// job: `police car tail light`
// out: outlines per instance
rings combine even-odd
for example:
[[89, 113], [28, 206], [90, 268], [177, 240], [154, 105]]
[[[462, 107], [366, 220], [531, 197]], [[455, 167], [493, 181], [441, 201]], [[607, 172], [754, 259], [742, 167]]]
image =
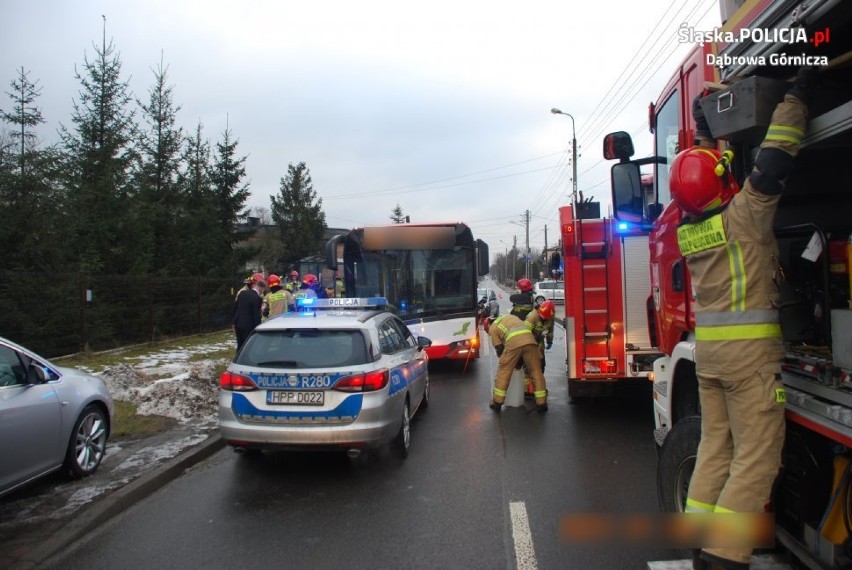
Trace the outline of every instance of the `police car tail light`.
[[225, 370], [220, 377], [220, 388], [224, 390], [235, 391], [254, 391], [258, 389], [256, 385], [252, 379], [246, 376], [241, 375]]
[[375, 391], [381, 389], [387, 385], [389, 380], [389, 371], [386, 369], [372, 372], [345, 377], [338, 381], [334, 388], [336, 390], [348, 392], [364, 392]]

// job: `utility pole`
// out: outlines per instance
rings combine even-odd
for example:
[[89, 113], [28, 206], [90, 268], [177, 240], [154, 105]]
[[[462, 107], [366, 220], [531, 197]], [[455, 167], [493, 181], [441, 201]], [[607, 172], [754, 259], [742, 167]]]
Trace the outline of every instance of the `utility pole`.
[[544, 230], [544, 249], [543, 260], [545, 269], [545, 273], [548, 277], [550, 274], [549, 267], [547, 239], [547, 226], [545, 223]]
[[525, 277], [530, 278], [531, 270], [531, 253], [529, 239], [529, 230], [530, 214], [529, 210], [525, 210], [525, 222], [526, 244], [525, 267]]
[[516, 275], [515, 262], [517, 255], [516, 256], [517, 246], [517, 237], [515, 234], [513, 237], [513, 245], [512, 254], [513, 252], [512, 261], [512, 281], [514, 285], [516, 279]]

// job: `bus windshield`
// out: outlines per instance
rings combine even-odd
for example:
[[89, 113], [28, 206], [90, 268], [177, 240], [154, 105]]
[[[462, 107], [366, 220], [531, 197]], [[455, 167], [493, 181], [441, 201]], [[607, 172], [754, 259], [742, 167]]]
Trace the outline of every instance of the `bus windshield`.
[[482, 270], [487, 271], [487, 245], [480, 240], [474, 240], [470, 228], [464, 223], [437, 223], [433, 224], [409, 224], [356, 228], [328, 242], [342, 244], [343, 277], [347, 296], [354, 297], [384, 296], [395, 313], [408, 323], [473, 317], [476, 313], [478, 279]]
[[354, 296], [385, 296], [397, 314], [404, 319], [473, 311], [476, 304], [476, 288], [477, 282], [475, 256], [473, 248], [456, 247], [452, 249], [395, 250], [391, 249], [363, 252], [363, 260], [353, 261], [351, 266], [354, 283]]

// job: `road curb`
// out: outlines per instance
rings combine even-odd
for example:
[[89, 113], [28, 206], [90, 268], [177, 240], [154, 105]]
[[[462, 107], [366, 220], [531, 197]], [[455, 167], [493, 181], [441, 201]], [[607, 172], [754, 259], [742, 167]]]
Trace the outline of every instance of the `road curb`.
[[217, 431], [206, 440], [165, 463], [161, 466], [109, 494], [76, 516], [58, 532], [23, 556], [20, 560], [11, 566], [11, 570], [23, 570], [58, 561], [60, 557], [67, 555], [66, 551], [60, 552], [67, 546], [95, 530], [114, 517], [181, 475], [189, 468], [209, 457], [224, 447], [225, 443]]

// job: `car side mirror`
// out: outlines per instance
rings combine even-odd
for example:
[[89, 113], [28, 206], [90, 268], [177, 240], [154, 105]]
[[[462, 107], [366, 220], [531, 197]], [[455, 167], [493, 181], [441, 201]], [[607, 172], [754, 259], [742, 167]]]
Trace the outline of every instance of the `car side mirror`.
[[29, 372], [29, 376], [28, 381], [33, 384], [43, 384], [47, 382], [48, 378], [47, 374], [43, 366], [36, 362], [31, 362], [28, 368]]
[[418, 350], [421, 350], [432, 345], [432, 340], [426, 337], [421, 336], [417, 338], [417, 346]]

